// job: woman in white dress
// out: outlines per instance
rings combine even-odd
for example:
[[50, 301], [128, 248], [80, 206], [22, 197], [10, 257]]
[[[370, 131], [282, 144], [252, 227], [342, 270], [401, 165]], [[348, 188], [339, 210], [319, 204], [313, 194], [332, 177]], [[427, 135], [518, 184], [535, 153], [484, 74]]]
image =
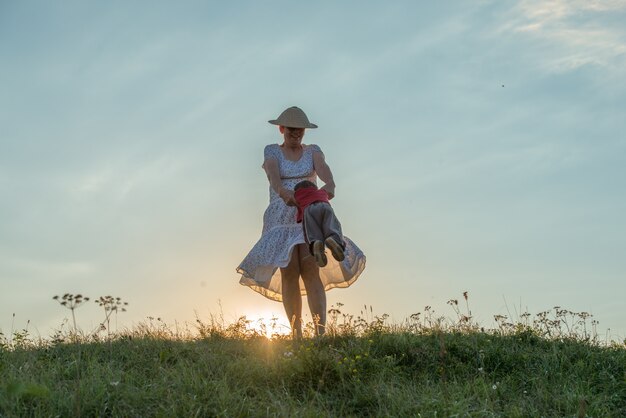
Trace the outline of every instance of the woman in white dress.
[[309, 307], [315, 323], [315, 331], [318, 336], [325, 332], [326, 318], [326, 290], [336, 287], [348, 287], [356, 280], [365, 267], [365, 255], [348, 237], [344, 236], [345, 250], [345, 259], [339, 262], [329, 255], [327, 266], [319, 268], [305, 243], [302, 225], [297, 223], [293, 188], [299, 181], [308, 180], [316, 183], [318, 177], [324, 184], [321, 188], [329, 193], [330, 198], [334, 197], [335, 185], [331, 171], [319, 146], [302, 144], [302, 139], [307, 128], [317, 128], [298, 107], [289, 107], [275, 120], [269, 120], [271, 124], [278, 125], [283, 138], [283, 144], [272, 144], [265, 147], [263, 167], [270, 183], [270, 203], [264, 214], [262, 236], [237, 268], [237, 272], [242, 275], [240, 282], [272, 300], [282, 301], [288, 318], [291, 324], [293, 337], [302, 337], [302, 296], [306, 294]]

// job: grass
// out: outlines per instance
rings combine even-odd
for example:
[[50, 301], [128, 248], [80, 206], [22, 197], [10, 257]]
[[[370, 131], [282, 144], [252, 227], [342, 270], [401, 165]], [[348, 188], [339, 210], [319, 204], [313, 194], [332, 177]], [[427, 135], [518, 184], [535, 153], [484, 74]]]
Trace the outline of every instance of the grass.
[[626, 346], [622, 343], [601, 342], [586, 328], [587, 316], [558, 308], [532, 317], [524, 315], [514, 323], [501, 316], [496, 329], [486, 330], [473, 322], [469, 308], [462, 314], [457, 301], [451, 300], [455, 319], [438, 318], [429, 307], [400, 324], [388, 324], [386, 316], [376, 316], [367, 311], [358, 317], [342, 314], [339, 306], [331, 309], [327, 336], [293, 341], [279, 335], [269, 339], [244, 318], [230, 325], [219, 319], [197, 320], [195, 332], [177, 330], [154, 318], [126, 332], [81, 335], [73, 329], [48, 340], [32, 340], [25, 331], [0, 340], [0, 417], [47, 416], [312, 416], [584, 416], [613, 417], [626, 416]]

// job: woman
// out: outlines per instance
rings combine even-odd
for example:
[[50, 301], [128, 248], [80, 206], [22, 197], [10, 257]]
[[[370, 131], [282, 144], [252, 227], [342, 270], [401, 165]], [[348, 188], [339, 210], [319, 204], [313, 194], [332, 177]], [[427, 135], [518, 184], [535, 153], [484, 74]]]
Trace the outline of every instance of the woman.
[[301, 224], [296, 223], [296, 212], [293, 188], [299, 181], [308, 180], [316, 183], [317, 176], [324, 184], [322, 188], [329, 193], [330, 198], [334, 197], [335, 185], [331, 171], [320, 148], [316, 144], [304, 145], [302, 141], [306, 128], [317, 128], [298, 107], [289, 107], [275, 120], [269, 120], [271, 124], [278, 125], [283, 141], [281, 145], [272, 144], [265, 147], [263, 167], [270, 183], [270, 202], [263, 219], [263, 229], [261, 237], [236, 270], [242, 275], [240, 282], [272, 300], [282, 301], [292, 328], [292, 335], [297, 338], [302, 337], [302, 295], [306, 295], [314, 322], [316, 335], [324, 334], [326, 323], [326, 290], [336, 287], [348, 287], [357, 279], [365, 267], [365, 255], [351, 240], [344, 236], [345, 248], [345, 259], [340, 262], [328, 256], [329, 264], [320, 269], [311, 255], [305, 241]]

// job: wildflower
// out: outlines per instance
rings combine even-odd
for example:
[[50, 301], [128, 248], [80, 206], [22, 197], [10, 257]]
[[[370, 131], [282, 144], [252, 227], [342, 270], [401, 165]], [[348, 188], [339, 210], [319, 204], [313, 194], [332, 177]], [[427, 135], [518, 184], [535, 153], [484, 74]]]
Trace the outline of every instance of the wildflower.
[[479, 369], [478, 367], [478, 372], [481, 373], [485, 372], [484, 371], [484, 370], [481, 366]]
[[111, 384], [109, 385], [114, 386], [118, 386], [120, 382], [121, 381], [113, 381], [109, 383]]
[[497, 389], [497, 385], [495, 383], [492, 387], [493, 390], [496, 390]]
[[285, 352], [284, 353], [284, 357], [291, 357], [293, 356], [293, 352], [289, 351]]

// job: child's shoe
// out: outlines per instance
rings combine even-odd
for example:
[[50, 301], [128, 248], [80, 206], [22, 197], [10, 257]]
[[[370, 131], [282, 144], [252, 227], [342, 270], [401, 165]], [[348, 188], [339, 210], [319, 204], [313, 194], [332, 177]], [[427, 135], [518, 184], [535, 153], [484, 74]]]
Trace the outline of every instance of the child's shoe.
[[336, 260], [340, 262], [344, 260], [345, 256], [343, 248], [340, 244], [335, 241], [332, 237], [328, 237], [325, 241], [326, 246], [330, 249], [333, 256]]
[[313, 246], [313, 255], [317, 264], [319, 267], [323, 267], [327, 265], [327, 259], [323, 242], [318, 240], [319, 241], [314, 241]]

